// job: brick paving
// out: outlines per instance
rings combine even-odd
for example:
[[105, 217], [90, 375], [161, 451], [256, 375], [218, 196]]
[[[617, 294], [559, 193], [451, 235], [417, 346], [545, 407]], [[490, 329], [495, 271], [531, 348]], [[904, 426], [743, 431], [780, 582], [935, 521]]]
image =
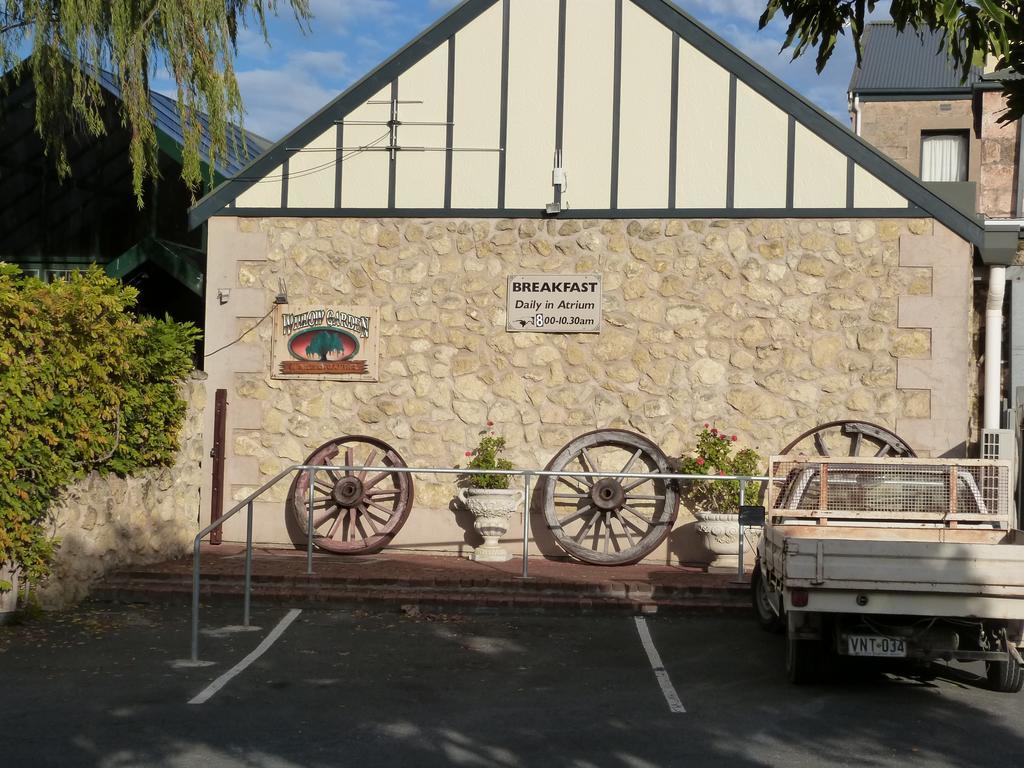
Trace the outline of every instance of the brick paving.
[[[707, 573], [695, 567], [642, 564], [614, 567], [591, 566], [567, 560], [530, 559], [528, 579], [523, 579], [521, 557], [502, 563], [479, 563], [460, 557], [411, 554], [387, 550], [376, 555], [344, 556], [314, 553], [312, 576], [306, 573], [306, 553], [301, 551], [256, 547], [253, 555], [253, 599], [300, 603], [341, 604], [375, 602], [482, 610], [512, 609], [523, 610], [612, 611], [639, 613], [672, 612], [746, 612], [750, 605], [748, 584], [737, 583], [735, 574]], [[111, 574], [92, 591], [95, 599], [129, 601], [167, 601], [191, 599], [193, 558], [187, 557]], [[204, 545], [201, 551], [201, 593], [204, 599], [242, 595], [245, 551], [241, 545], [218, 545]]]

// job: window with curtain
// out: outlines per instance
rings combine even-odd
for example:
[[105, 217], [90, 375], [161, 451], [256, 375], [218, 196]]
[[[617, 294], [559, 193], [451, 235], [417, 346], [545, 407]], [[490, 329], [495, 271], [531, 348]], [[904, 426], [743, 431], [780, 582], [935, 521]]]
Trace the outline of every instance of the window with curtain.
[[960, 182], [968, 180], [968, 135], [962, 131], [953, 133], [931, 133], [922, 135], [921, 152], [921, 180], [928, 182]]

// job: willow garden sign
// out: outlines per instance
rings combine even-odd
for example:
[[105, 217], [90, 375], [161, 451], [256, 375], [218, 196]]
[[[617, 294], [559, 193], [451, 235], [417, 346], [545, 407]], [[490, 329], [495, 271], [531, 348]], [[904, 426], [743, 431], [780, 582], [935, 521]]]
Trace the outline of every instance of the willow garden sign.
[[374, 382], [378, 380], [379, 334], [379, 308], [356, 306], [342, 308], [319, 305], [281, 305], [275, 315], [272, 349], [272, 377], [278, 379], [318, 379]]

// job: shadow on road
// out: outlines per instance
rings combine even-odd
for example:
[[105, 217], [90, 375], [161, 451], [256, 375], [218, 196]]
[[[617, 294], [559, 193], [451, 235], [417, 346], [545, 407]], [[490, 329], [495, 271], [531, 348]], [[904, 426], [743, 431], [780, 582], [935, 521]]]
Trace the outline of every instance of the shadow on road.
[[[1021, 698], [980, 691], [970, 671], [951, 670], [930, 684], [885, 674], [860, 674], [840, 685], [796, 689], [783, 680], [781, 638], [761, 633], [750, 620], [716, 617], [649, 620], [652, 633], [688, 713], [670, 715], [629, 617], [480, 616], [306, 611], [273, 649], [203, 707], [184, 703], [257, 643], [253, 634], [207, 642], [219, 665], [205, 670], [172, 671], [167, 661], [187, 648], [187, 617], [175, 608], [88, 611], [0, 632], [0, 729], [4, 766], [274, 766], [537, 766], [649, 768], [653, 766], [902, 765], [910, 759], [931, 765], [1002, 765], [1024, 753], [1019, 721]], [[269, 607], [255, 616], [269, 629], [283, 610]]]

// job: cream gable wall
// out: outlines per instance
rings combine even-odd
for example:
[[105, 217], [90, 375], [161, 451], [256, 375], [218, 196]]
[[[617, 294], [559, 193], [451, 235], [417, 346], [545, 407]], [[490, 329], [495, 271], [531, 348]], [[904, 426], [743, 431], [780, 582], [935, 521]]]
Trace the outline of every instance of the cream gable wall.
[[551, 181], [554, 153], [558, 20], [558, 3], [547, 0], [516, 0], [512, 3], [509, 36], [508, 109], [507, 128], [505, 205], [509, 208], [529, 208], [542, 209], [553, 197]]
[[595, 125], [611, 126], [612, 120], [614, 62], [614, 3], [588, 0], [567, 0], [565, 70], [564, 128], [563, 137], [564, 164], [569, 178], [568, 201], [573, 208], [596, 209], [608, 207], [611, 199], [610, 174], [612, 151], [612, 132], [595, 130]]
[[724, 208], [726, 204], [727, 188], [728, 145], [726, 140], [729, 123], [729, 73], [687, 43], [680, 41], [677, 152], [676, 200], [679, 207], [708, 208]]
[[[425, 151], [398, 152], [396, 158], [396, 207], [439, 208], [444, 204], [444, 185], [435, 183], [438, 178], [444, 179], [445, 165], [445, 152], [428, 150], [445, 146], [447, 130], [443, 125], [404, 125], [399, 128], [399, 144], [415, 148], [423, 147]], [[448, 44], [434, 50], [400, 77], [398, 83], [398, 97], [400, 101], [423, 102], [402, 104], [399, 108], [400, 118], [405, 121], [416, 122], [445, 123], [447, 113]]]
[[620, 208], [665, 208], [668, 204], [669, 152], [671, 93], [672, 32], [633, 4], [623, 3], [620, 129], [618, 180], [618, 204]]
[[269, 173], [238, 196], [236, 203], [238, 207], [249, 208], [276, 208], [281, 205], [283, 166], [278, 166]]
[[[569, 184], [562, 199], [570, 210], [669, 210], [671, 184], [677, 210], [726, 211], [731, 187], [733, 208], [742, 211], [847, 209], [847, 156], [797, 121], [790, 158], [789, 114], [737, 78], [734, 104], [730, 104], [730, 73], [630, 0], [566, 0], [562, 90], [562, 151]], [[307, 146], [288, 157], [288, 190], [282, 189], [280, 166], [237, 198], [237, 208], [277, 209], [284, 196], [290, 209], [334, 209], [340, 181], [341, 209], [388, 209], [391, 192], [396, 210], [445, 210], [446, 170], [451, 173], [450, 205], [454, 209], [540, 211], [555, 198], [552, 184], [558, 103], [560, 3], [550, 0], [508, 0], [506, 147], [502, 147], [502, 61], [506, 5], [500, 0], [409, 65], [397, 78], [399, 128], [393, 191], [387, 131], [392, 85], [387, 83], [367, 102], [339, 117]], [[855, 168], [853, 203], [856, 208], [904, 208], [909, 202], [863, 168]], [[732, 180], [728, 178], [730, 124], [735, 126]], [[338, 174], [335, 163], [339, 138], [346, 148]], [[618, 41], [619, 111], [614, 113]], [[451, 109], [452, 152], [445, 150]], [[453, 82], [449, 93], [449, 60], [454, 46]], [[678, 44], [678, 67], [673, 73], [673, 46]], [[616, 40], [616, 17], [621, 7], [621, 26]], [[673, 115], [673, 75], [678, 84]], [[618, 143], [613, 140], [617, 119]]]
[[794, 148], [794, 194], [793, 203], [796, 208], [843, 208], [847, 204], [846, 195], [847, 157], [798, 123], [795, 127]]
[[854, 207], [900, 208], [908, 206], [908, 201], [863, 168], [856, 166], [854, 180]]
[[788, 118], [785, 113], [743, 83], [738, 83], [736, 95], [736, 137], [734, 203], [737, 208], [784, 208], [786, 203]]
[[[375, 102], [388, 102], [391, 91], [389, 86], [382, 89], [372, 98], [348, 115], [344, 124], [344, 146], [347, 150], [342, 156], [342, 170], [341, 203], [343, 207], [366, 208], [386, 208], [388, 203], [389, 163], [389, 153], [371, 148], [382, 145], [386, 146], [388, 141], [386, 122], [390, 116], [390, 109], [387, 103], [370, 103]], [[354, 120], [381, 123], [372, 125], [354, 124]]]
[[307, 145], [305, 151], [295, 153], [289, 160], [289, 174], [288, 207], [333, 208], [335, 201], [335, 186], [336, 178], [335, 165], [337, 153], [338, 126], [333, 126]]
[[[502, 7], [500, 1], [482, 14], [479, 18], [455, 35], [455, 74], [453, 146], [484, 150], [499, 148], [500, 121]], [[500, 153], [495, 151], [452, 152], [452, 206], [456, 208], [495, 208], [498, 201], [497, 184]]]

